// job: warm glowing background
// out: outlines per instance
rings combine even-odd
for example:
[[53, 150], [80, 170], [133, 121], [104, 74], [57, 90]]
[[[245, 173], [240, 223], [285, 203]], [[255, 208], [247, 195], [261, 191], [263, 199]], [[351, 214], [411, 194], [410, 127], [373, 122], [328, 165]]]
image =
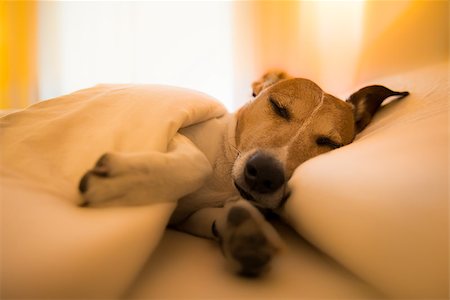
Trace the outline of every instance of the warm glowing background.
[[202, 91], [218, 98], [230, 109], [234, 109], [250, 98], [250, 83], [269, 68], [282, 68], [295, 75], [313, 79], [326, 90], [344, 97], [349, 89], [363, 80], [392, 73], [398, 73], [448, 57], [448, 1], [411, 1], [279, 1], [193, 2], [189, 1], [111, 2], [1, 1], [0, 6], [0, 108], [20, 108], [36, 102], [100, 83], [161, 83], [186, 87]]

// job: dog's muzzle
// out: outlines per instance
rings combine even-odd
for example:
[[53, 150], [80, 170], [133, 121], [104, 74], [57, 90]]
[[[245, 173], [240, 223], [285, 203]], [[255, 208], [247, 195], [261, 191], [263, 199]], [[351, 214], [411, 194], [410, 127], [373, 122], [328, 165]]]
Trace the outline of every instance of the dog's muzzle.
[[260, 194], [269, 194], [278, 190], [285, 182], [285, 178], [283, 168], [275, 158], [263, 152], [257, 152], [247, 160], [244, 170], [244, 179], [247, 186], [250, 190]]
[[246, 160], [234, 179], [234, 184], [241, 197], [249, 201], [255, 206], [259, 208], [270, 209], [275, 209], [281, 207], [286, 201], [289, 196], [289, 192], [286, 186], [286, 178], [284, 173], [284, 169], [281, 162], [269, 152], [259, 150], [250, 155]]

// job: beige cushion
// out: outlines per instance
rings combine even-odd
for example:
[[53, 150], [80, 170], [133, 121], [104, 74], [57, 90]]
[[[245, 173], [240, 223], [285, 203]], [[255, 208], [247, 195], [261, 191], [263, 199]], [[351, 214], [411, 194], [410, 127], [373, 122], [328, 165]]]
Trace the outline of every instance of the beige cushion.
[[369, 125], [350, 145], [308, 161], [297, 169], [290, 182], [293, 193], [285, 208], [286, 217], [296, 230], [315, 245], [365, 280], [390, 296], [406, 298], [418, 297], [423, 298], [448, 297], [448, 153], [448, 64], [444, 63], [388, 78], [382, 78], [361, 84], [355, 90], [369, 84], [383, 84], [395, 90], [407, 90], [412, 94], [403, 100], [386, 104]]

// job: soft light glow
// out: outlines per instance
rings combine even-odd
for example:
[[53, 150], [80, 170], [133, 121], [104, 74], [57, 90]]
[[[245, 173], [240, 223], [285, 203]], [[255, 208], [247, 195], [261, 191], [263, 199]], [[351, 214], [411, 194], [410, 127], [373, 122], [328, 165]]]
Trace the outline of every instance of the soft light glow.
[[174, 85], [202, 91], [219, 99], [231, 110], [232, 106], [232, 25], [231, 2], [170, 2], [157, 1], [148, 2], [42, 2], [40, 9], [40, 73], [40, 98], [44, 99], [56, 96], [100, 83], [153, 83]]
[[316, 12], [317, 32], [317, 49], [320, 59], [319, 63], [320, 67], [321, 77], [324, 85], [331, 91], [338, 93], [344, 91], [352, 85], [360, 51], [362, 44], [364, 8], [365, 1], [318, 1], [314, 3]]
[[2, 1], [0, 4], [0, 109], [21, 108], [25, 107], [36, 100], [37, 89], [36, 82], [36, 59], [35, 55], [37, 46], [36, 43], [36, 17], [37, 3], [32, 1]]

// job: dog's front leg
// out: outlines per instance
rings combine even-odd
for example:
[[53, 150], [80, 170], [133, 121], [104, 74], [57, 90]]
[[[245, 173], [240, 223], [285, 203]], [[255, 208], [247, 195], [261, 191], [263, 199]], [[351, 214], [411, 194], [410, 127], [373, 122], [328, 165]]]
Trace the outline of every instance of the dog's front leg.
[[192, 142], [182, 135], [177, 134], [170, 143], [167, 152], [123, 153], [107, 153], [100, 157], [92, 169], [86, 172], [80, 181], [79, 188], [83, 198], [85, 206], [141, 205], [163, 201], [175, 201], [201, 187], [206, 179], [212, 172], [211, 165], [205, 156]]
[[277, 232], [258, 210], [248, 202], [243, 200], [226, 203], [225, 207], [215, 208], [204, 208], [199, 210], [194, 213], [186, 220], [180, 224], [173, 226], [178, 229], [198, 236], [216, 239], [219, 243], [226, 259], [232, 270], [247, 276], [257, 276], [267, 270], [273, 257], [282, 247], [282, 242]]

